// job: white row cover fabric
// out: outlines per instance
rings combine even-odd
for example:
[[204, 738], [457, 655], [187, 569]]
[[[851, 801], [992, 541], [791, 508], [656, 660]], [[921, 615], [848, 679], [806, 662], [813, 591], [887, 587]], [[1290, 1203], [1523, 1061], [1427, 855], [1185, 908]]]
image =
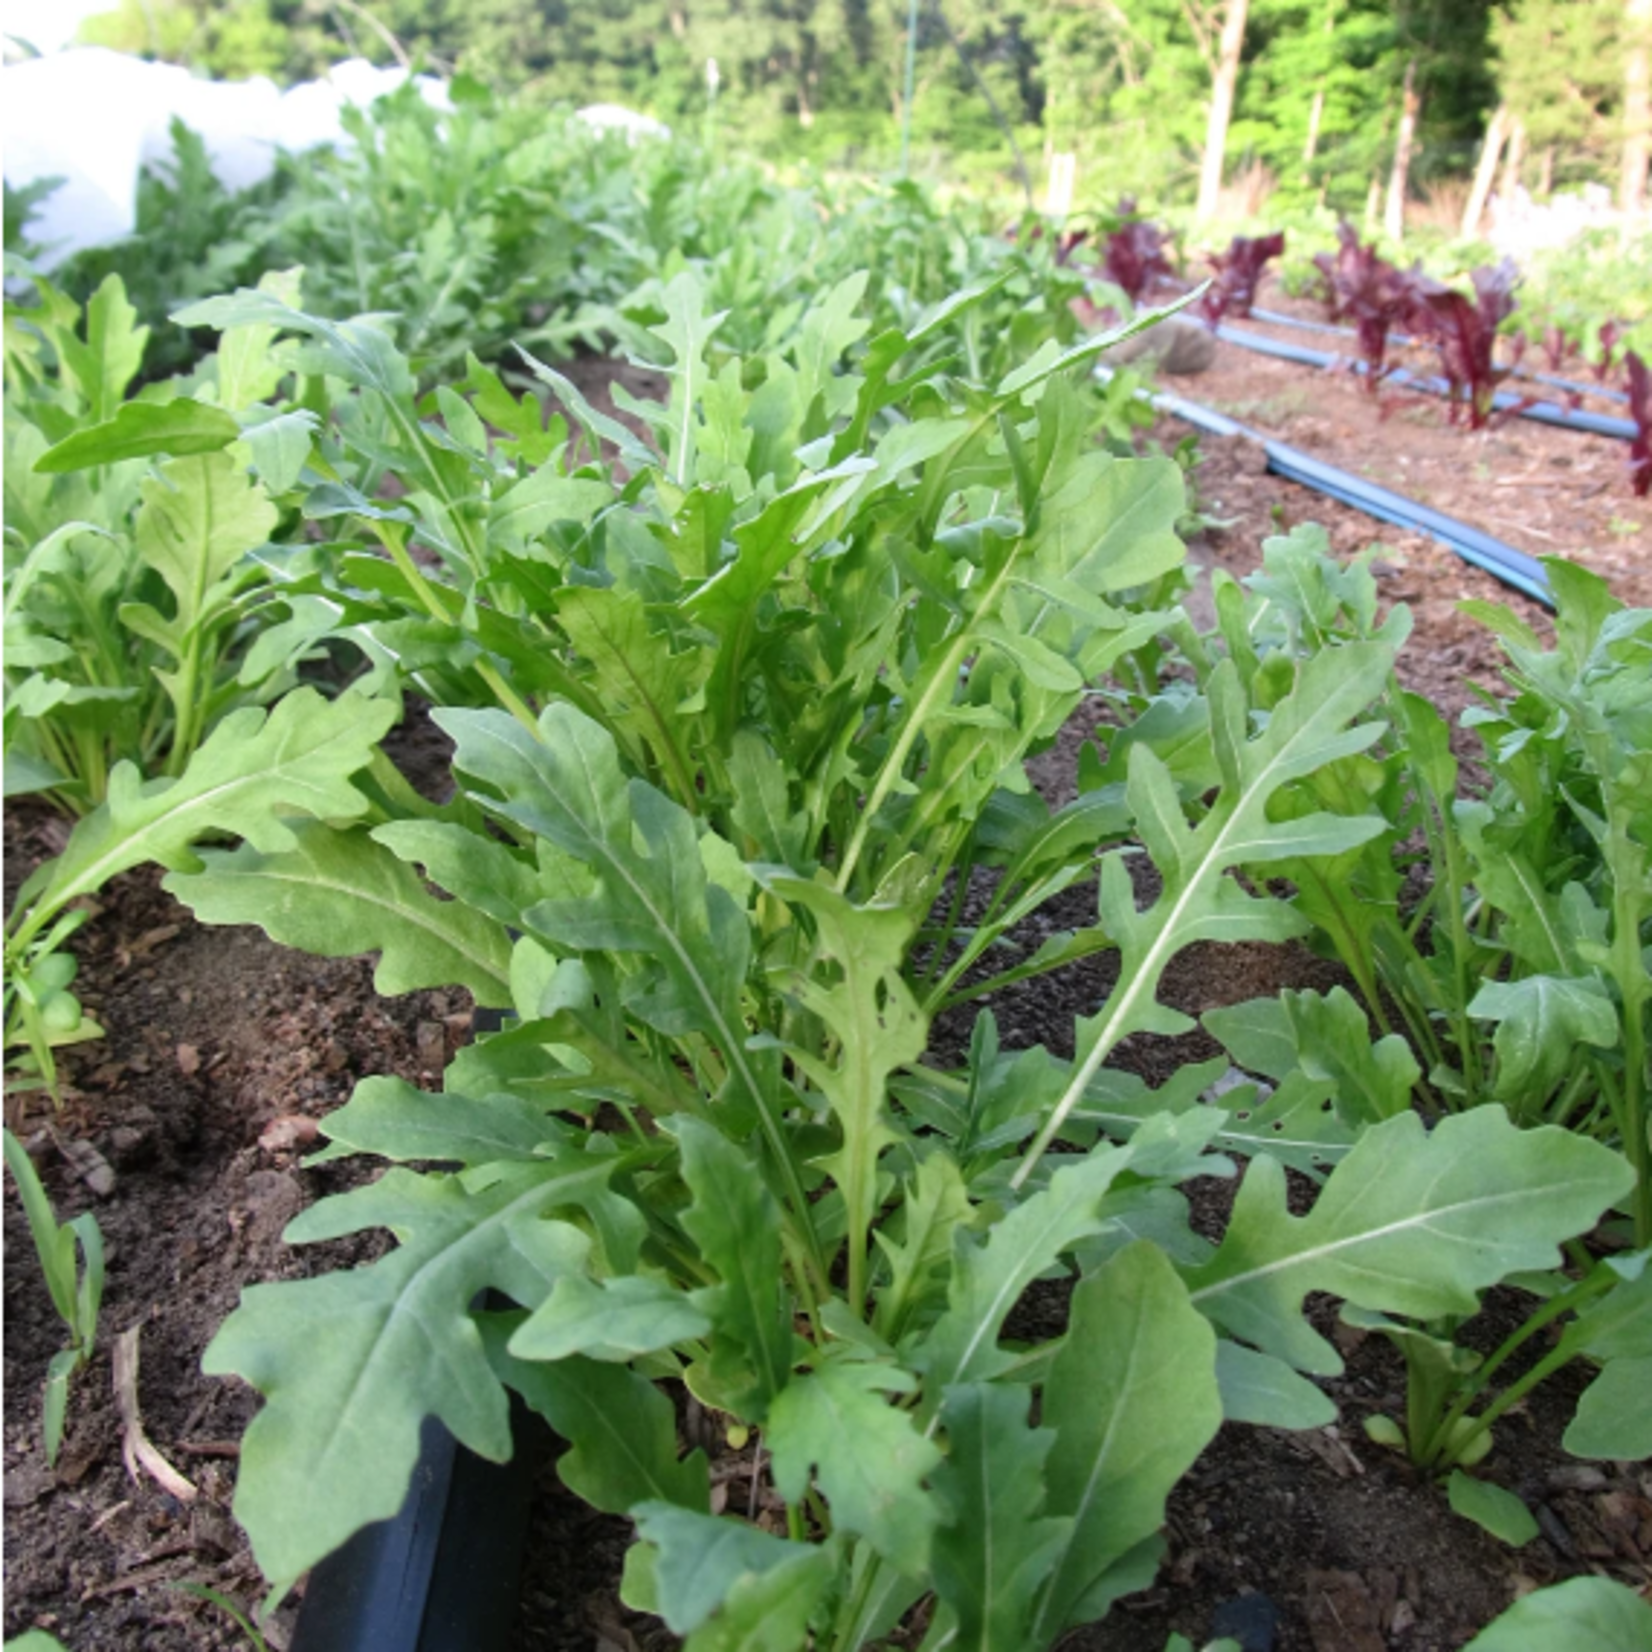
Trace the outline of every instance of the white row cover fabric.
[[[336, 65], [324, 79], [282, 90], [264, 76], [235, 83], [197, 78], [180, 66], [151, 62], [100, 48], [80, 48], [9, 65], [4, 69], [0, 115], [6, 182], [14, 188], [55, 176], [65, 182], [36, 209], [30, 237], [50, 250], [40, 261], [47, 269], [79, 249], [120, 239], [134, 231], [136, 183], [142, 166], [172, 153], [170, 125], [175, 116], [203, 137], [217, 178], [229, 189], [242, 189], [270, 175], [278, 150], [296, 151], [344, 140], [339, 114], [346, 105], [365, 105], [399, 87], [408, 76], [400, 69], [380, 69], [359, 58]], [[420, 76], [419, 91], [434, 108], [451, 108], [444, 83]]]
[[[270, 175], [278, 152], [346, 142], [339, 116], [345, 105], [365, 106], [401, 87], [407, 72], [353, 59], [334, 66], [324, 78], [282, 90], [266, 77], [231, 83], [201, 79], [179, 66], [150, 62], [100, 48], [76, 48], [9, 65], [4, 69], [0, 117], [6, 182], [16, 189], [42, 178], [62, 178], [63, 184], [35, 209], [30, 238], [47, 249], [38, 262], [47, 271], [79, 249], [116, 241], [134, 232], [137, 179], [144, 165], [172, 154], [170, 124], [176, 116], [204, 139], [216, 177], [230, 190], [245, 188]], [[578, 111], [576, 117], [598, 131], [624, 132], [629, 139], [671, 136], [668, 126], [621, 106], [601, 103]], [[445, 81], [418, 76], [420, 96], [440, 111], [452, 109]]]
[[1487, 237], [1499, 254], [1511, 256], [1525, 268], [1541, 254], [1558, 250], [1594, 231], [1614, 230], [1626, 236], [1646, 220], [1617, 211], [1610, 191], [1599, 183], [1585, 183], [1579, 191], [1559, 194], [1537, 203], [1523, 186], [1517, 186], [1510, 197], [1495, 195], [1489, 203], [1490, 226]]

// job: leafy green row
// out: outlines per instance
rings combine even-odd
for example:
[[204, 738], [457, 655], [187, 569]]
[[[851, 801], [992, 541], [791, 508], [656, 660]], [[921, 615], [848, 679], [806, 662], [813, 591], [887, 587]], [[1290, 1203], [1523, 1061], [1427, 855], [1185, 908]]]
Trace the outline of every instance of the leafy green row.
[[[291, 1228], [299, 1242], [387, 1227], [398, 1246], [370, 1267], [250, 1290], [206, 1357], [267, 1396], [244, 1444], [237, 1508], [268, 1574], [286, 1581], [403, 1498], [426, 1415], [489, 1457], [510, 1452], [507, 1393], [515, 1389], [570, 1442], [561, 1473], [587, 1500], [637, 1521], [625, 1592], [696, 1646], [869, 1646], [927, 1614], [927, 1646], [1042, 1647], [1152, 1578], [1165, 1497], [1222, 1421], [1319, 1426], [1339, 1356], [1301, 1312], [1311, 1290], [1421, 1349], [1511, 1278], [1550, 1292], [1533, 1325], [1566, 1320], [1561, 1352], [1601, 1366], [1572, 1428], [1580, 1452], [1634, 1455], [1640, 1416], [1622, 1403], [1652, 1358], [1644, 1250], [1569, 1277], [1579, 1239], [1640, 1186], [1630, 1146], [1472, 1106], [1426, 1125], [1410, 1104], [1419, 1069], [1404, 1039], [1372, 1036], [1352, 996], [1300, 994], [1207, 1017], [1233, 1064], [1261, 1081], [1215, 1093], [1229, 1061], [1191, 1066], [1154, 1092], [1109, 1064], [1127, 1037], [1188, 1027], [1157, 995], [1170, 962], [1193, 944], [1339, 935], [1314, 884], [1326, 867], [1371, 871], [1408, 829], [1424, 723], [1390, 687], [1406, 616], [1377, 625], [1372, 583], [1287, 540], [1258, 580], [1218, 588], [1218, 631], [1201, 638], [1182, 612], [1181, 472], [1095, 443], [1105, 408], [1076, 380], [1104, 339], [977, 378], [961, 342], [1000, 286], [957, 295], [907, 326], [869, 323], [863, 277], [839, 282], [747, 354], [724, 348], [698, 272], [665, 283], [650, 349], [669, 371], [669, 397], [602, 416], [555, 369], [532, 363], [563, 416], [483, 365], [421, 400], [408, 361], [375, 325], [318, 318], [277, 291], [245, 292], [184, 314], [261, 345], [325, 409], [281, 497], [328, 544], [282, 598], [322, 603], [364, 652], [437, 703], [461, 792], [439, 807], [415, 796], [376, 749], [397, 710], [360, 688], [231, 711], [171, 779], [116, 768], [106, 800], [22, 896], [8, 955], [28, 959], [108, 876], [148, 859], [203, 920], [258, 923], [288, 945], [378, 953], [381, 991], [458, 984], [512, 1020], [455, 1059], [436, 1096], [374, 1077], [326, 1125], [330, 1148], [393, 1162], [379, 1182], [312, 1207]], [[1103, 950], [1118, 966], [1070, 1061], [1003, 1051], [982, 1015], [961, 1074], [927, 1062], [933, 1018], [986, 992]], [[704, 1457], [680, 1450], [665, 1381], [758, 1434], [785, 1531], [712, 1513]], [[1578, 644], [1611, 738], [1631, 739], [1640, 622], [1578, 588]], [[1025, 771], [1087, 694], [1106, 695], [1119, 722], [1080, 764], [1078, 798], [1052, 810]], [[1250, 1161], [1219, 1246], [1191, 1230], [1182, 1183], [1235, 1172], [1229, 1151]], [[1024, 920], [1094, 877], [1096, 921], [1013, 959]], [[1481, 1382], [1408, 1419], [1465, 1462]], [[1063, 1332], [1028, 1342], [1012, 1315], [1054, 1275], [1072, 1286]], [[1309, 1215], [1288, 1211], [1286, 1165], [1323, 1181]], [[173, 440], [162, 405], [139, 418], [151, 457]], [[1522, 671], [1547, 683], [1558, 668], [1520, 637]], [[502, 1314], [472, 1308], [484, 1288], [515, 1304]], [[1597, 925], [1610, 960], [1632, 945]]]

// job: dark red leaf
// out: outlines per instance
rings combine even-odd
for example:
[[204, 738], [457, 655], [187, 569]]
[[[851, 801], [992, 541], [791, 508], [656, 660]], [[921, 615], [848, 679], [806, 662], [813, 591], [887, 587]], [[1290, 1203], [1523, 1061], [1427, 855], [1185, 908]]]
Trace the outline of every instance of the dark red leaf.
[[1612, 369], [1614, 362], [1614, 350], [1621, 333], [1621, 328], [1615, 320], [1609, 319], [1600, 326], [1598, 337], [1601, 350], [1601, 357], [1595, 368], [1597, 382], [1605, 383]]
[[1491, 418], [1497, 386], [1510, 370], [1496, 364], [1495, 351], [1499, 325], [1518, 307], [1514, 292], [1519, 273], [1511, 260], [1505, 258], [1498, 266], [1478, 268], [1470, 274], [1476, 295], [1473, 299], [1426, 277], [1417, 282], [1418, 302], [1413, 314], [1413, 326], [1428, 336], [1439, 354], [1442, 370], [1449, 383], [1453, 421], [1465, 414], [1472, 429], [1483, 429]]
[[1239, 317], [1250, 315], [1265, 263], [1283, 254], [1285, 243], [1284, 231], [1269, 235], [1255, 238], [1235, 236], [1226, 252], [1212, 255], [1210, 261], [1216, 272], [1216, 279], [1207, 290], [1201, 302], [1201, 311], [1210, 325], [1215, 326], [1230, 312]]
[[1162, 228], [1137, 214], [1135, 198], [1127, 196], [1121, 199], [1113, 216], [1114, 222], [1107, 234], [1102, 267], [1104, 277], [1123, 290], [1133, 303], [1137, 303], [1156, 283], [1173, 279], [1174, 269], [1167, 255], [1170, 239]]
[[1345, 221], [1338, 225], [1339, 246], [1336, 255], [1320, 254], [1315, 259], [1330, 295], [1332, 320], [1350, 320], [1357, 333], [1361, 358], [1366, 366], [1365, 387], [1374, 394], [1387, 369], [1384, 361], [1389, 330], [1409, 314], [1417, 303], [1420, 271], [1404, 272], [1380, 257], [1374, 245], [1362, 245], [1354, 228]]
[[1637, 352], [1629, 349], [1625, 355], [1626, 375], [1630, 414], [1637, 430], [1630, 444], [1630, 474], [1632, 491], [1639, 497], [1648, 497], [1652, 492], [1652, 372]]

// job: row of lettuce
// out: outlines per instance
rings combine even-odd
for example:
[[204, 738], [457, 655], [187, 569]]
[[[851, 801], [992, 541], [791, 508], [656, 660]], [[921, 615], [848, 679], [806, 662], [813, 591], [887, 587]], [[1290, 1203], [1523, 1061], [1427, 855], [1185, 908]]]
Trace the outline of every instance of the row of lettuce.
[[[1454, 1507], [1516, 1543], [1536, 1534], [1521, 1498], [1473, 1470], [1532, 1386], [1577, 1360], [1590, 1369], [1565, 1445], [1584, 1458], [1652, 1454], [1652, 1192], [1647, 1115], [1652, 836], [1652, 619], [1559, 559], [1554, 645], [1502, 608], [1475, 607], [1503, 644], [1508, 684], [1465, 717], [1472, 783], [1439, 713], [1395, 677], [1409, 622], [1310, 528], [1269, 542], [1259, 574], [1214, 580], [1215, 626], [1188, 618], [1181, 468], [1133, 449], [1129, 384], [1096, 387], [1060, 266], [1037, 247], [939, 237], [928, 255], [898, 239], [872, 265], [753, 309], [763, 255], [670, 261], [612, 311], [615, 329], [668, 387], [605, 415], [552, 365], [413, 353], [385, 317], [317, 314], [294, 271], [176, 315], [216, 347], [186, 375], [139, 389], [147, 337], [116, 278], [81, 309], [43, 280], [7, 317], [6, 781], [79, 817], [65, 849], [22, 887], [6, 931], [6, 1041], [14, 1082], [54, 1090], [62, 1047], [96, 1033], [74, 996], [70, 938], [110, 879], [148, 862], [202, 922], [247, 923], [313, 953], [375, 951], [381, 992], [460, 986], [507, 1021], [458, 1055], [434, 1095], [376, 1076], [324, 1123], [329, 1155], [387, 1160], [380, 1179], [304, 1212], [294, 1243], [388, 1227], [398, 1244], [370, 1266], [249, 1289], [205, 1357], [266, 1397], [242, 1447], [236, 1509], [268, 1577], [284, 1584], [402, 1501], [428, 1414], [485, 1457], [508, 1455], [513, 1391], [571, 1443], [559, 1472], [576, 1493], [637, 1523], [623, 1592], [693, 1646], [868, 1647], [927, 1622], [924, 1646], [1046, 1647], [1154, 1577], [1165, 1499], [1223, 1421], [1302, 1429], [1329, 1423], [1338, 1352], [1303, 1313], [1313, 1291], [1405, 1352], [1407, 1412], [1369, 1427], [1443, 1482]], [[1157, 989], [1187, 947], [1297, 938], [1342, 962], [1355, 990], [1288, 992], [1203, 1016], [1223, 1052], [1152, 1088], [1113, 1061], [1128, 1038], [1190, 1029]], [[1101, 953], [1116, 960], [1115, 985], [1075, 1027], [1073, 1058], [1000, 1046], [992, 994]], [[671, 1387], [758, 1436], [783, 1523], [713, 1513], [706, 1458], [678, 1441]], [[1644, 1634], [1647, 1607], [1598, 1578], [1519, 1606], [1482, 1646], [1552, 1646], [1553, 1613]], [[436, 805], [412, 790], [383, 749], [412, 692], [454, 742], [455, 797]], [[1046, 804], [1025, 771], [1088, 697], [1108, 707], [1069, 804]], [[1065, 1331], [1030, 1343], [1005, 1327], [1016, 1301], [1055, 1270], [1074, 1283]], [[1500, 1284], [1527, 1304], [1519, 1329], [1481, 1361], [1459, 1331]], [[1236, 1174], [1246, 1164], [1225, 1238], [1195, 1232], [1182, 1184]], [[1074, 886], [1097, 889], [1090, 921], [1046, 935], [1039, 913]], [[963, 1067], [935, 1055], [938, 1017], [975, 1014]], [[1308, 1215], [1290, 1214], [1287, 1171], [1319, 1184]]]

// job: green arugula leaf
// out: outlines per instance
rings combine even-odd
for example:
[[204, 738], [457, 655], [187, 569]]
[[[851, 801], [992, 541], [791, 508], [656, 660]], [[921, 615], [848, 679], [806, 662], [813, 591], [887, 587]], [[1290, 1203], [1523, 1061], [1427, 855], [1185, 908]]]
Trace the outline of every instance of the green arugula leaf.
[[1336, 1406], [1322, 1391], [1279, 1359], [1224, 1339], [1217, 1340], [1216, 1372], [1225, 1420], [1296, 1430], [1322, 1427], [1337, 1420]]
[[910, 1374], [890, 1364], [822, 1357], [811, 1372], [794, 1377], [773, 1402], [765, 1431], [776, 1487], [790, 1503], [800, 1503], [809, 1486], [811, 1467], [830, 1503], [834, 1528], [864, 1536], [880, 1554], [908, 1577], [921, 1577], [928, 1560], [930, 1534], [938, 1516], [933, 1497], [921, 1484], [942, 1457], [938, 1448], [918, 1431], [911, 1414], [890, 1404], [887, 1393], [909, 1393], [916, 1385]]
[[961, 1172], [951, 1156], [937, 1147], [920, 1160], [901, 1204], [902, 1219], [897, 1233], [880, 1227], [873, 1235], [889, 1266], [890, 1276], [877, 1293], [872, 1328], [891, 1345], [899, 1341], [912, 1318], [946, 1295], [956, 1233], [974, 1222], [975, 1216]]
[[1586, 1575], [1533, 1592], [1523, 1597], [1465, 1646], [1464, 1652], [1559, 1652], [1560, 1648], [1587, 1647], [1590, 1652], [1645, 1652], [1652, 1643], [1652, 1608], [1631, 1589], [1610, 1579]]
[[1331, 1084], [1339, 1117], [1352, 1126], [1381, 1122], [1407, 1109], [1421, 1070], [1403, 1037], [1392, 1033], [1372, 1044], [1366, 1012], [1340, 985], [1324, 996], [1311, 991], [1284, 991], [1279, 998], [1294, 1041], [1301, 1072], [1310, 1080]]
[[809, 1624], [836, 1578], [835, 1555], [823, 1547], [790, 1555], [779, 1564], [758, 1574], [738, 1577], [730, 1587], [719, 1612], [689, 1637], [684, 1652], [792, 1652], [806, 1644]]
[[185, 397], [166, 403], [130, 402], [122, 404], [112, 419], [79, 429], [75, 434], [49, 448], [34, 464], [38, 472], [56, 474], [162, 454], [189, 455], [218, 452], [242, 434], [236, 420], [222, 409]]
[[86, 405], [86, 417], [96, 426], [115, 419], [128, 386], [141, 368], [150, 328], [136, 325], [138, 312], [128, 301], [124, 284], [119, 276], [112, 273], [105, 278], [86, 306], [86, 339], [81, 341], [70, 327], [57, 330], [54, 335], [65, 376], [72, 381]]
[[1381, 818], [1315, 814], [1278, 826], [1268, 818], [1268, 801], [1286, 784], [1371, 744], [1380, 732], [1380, 724], [1345, 725], [1381, 690], [1394, 655], [1387, 643], [1362, 643], [1324, 652], [1301, 664], [1293, 691], [1273, 708], [1259, 737], [1245, 740], [1246, 708], [1236, 669], [1226, 660], [1212, 674], [1207, 690], [1222, 789], [1199, 826], [1188, 828], [1173, 780], [1161, 759], [1143, 744], [1131, 748], [1127, 794], [1141, 837], [1162, 877], [1164, 891], [1149, 909], [1138, 912], [1128, 871], [1117, 853], [1102, 862], [1100, 916], [1121, 950], [1119, 981], [1101, 1014], [1080, 1024], [1075, 1072], [1015, 1175], [1016, 1186], [1024, 1182], [1111, 1051], [1132, 1031], [1171, 1033], [1185, 1030], [1186, 1019], [1156, 1003], [1157, 983], [1172, 956], [1196, 940], [1282, 940], [1301, 932], [1303, 920], [1279, 901], [1247, 894], [1228, 870], [1290, 856], [1336, 854], [1384, 830]]
[[590, 898], [543, 901], [524, 914], [525, 924], [562, 949], [640, 953], [657, 966], [650, 975], [632, 978], [627, 991], [627, 1010], [666, 1034], [703, 1033], [714, 1042], [730, 1076], [718, 1100], [739, 1134], [760, 1122], [771, 1161], [785, 1188], [790, 1213], [813, 1248], [817, 1243], [808, 1201], [781, 1117], [785, 1092], [775, 1051], [748, 1051], [742, 998], [752, 939], [746, 918], [726, 892], [708, 882], [691, 816], [641, 781], [625, 781], [612, 735], [569, 705], [552, 704], [539, 719], [540, 739], [503, 712], [438, 711], [435, 719], [456, 741], [455, 767], [491, 789], [475, 800], [534, 832], [595, 871], [599, 888]]
[[519, 1314], [488, 1314], [475, 1316], [489, 1360], [498, 1378], [514, 1390], [570, 1444], [557, 1463], [559, 1477], [571, 1492], [605, 1513], [622, 1514], [653, 1505], [703, 1513], [709, 1508], [709, 1479], [705, 1454], [698, 1449], [678, 1459], [676, 1415], [669, 1398], [653, 1383], [635, 1372], [577, 1357], [546, 1363], [515, 1359], [506, 1348], [523, 1319]]
[[947, 1308], [930, 1332], [907, 1354], [913, 1366], [925, 1375], [926, 1407], [931, 1409], [945, 1389], [957, 1384], [991, 1379], [1013, 1364], [1013, 1358], [998, 1347], [997, 1336], [1006, 1317], [1027, 1286], [1076, 1242], [1101, 1230], [1105, 1221], [1097, 1210], [1116, 1177], [1131, 1166], [1132, 1149], [1102, 1145], [1075, 1162], [1062, 1158], [1045, 1188], [1028, 1197], [995, 1224], [981, 1242], [959, 1229], [955, 1234], [953, 1272]]
[[384, 997], [438, 986], [463, 986], [484, 1006], [510, 1008], [510, 940], [502, 924], [463, 902], [438, 900], [427, 892], [418, 876], [364, 831], [342, 831], [316, 823], [294, 827], [295, 847], [267, 855], [247, 845], [232, 852], [203, 850], [199, 872], [169, 874], [164, 886], [203, 922], [215, 924], [255, 923], [274, 941], [327, 958], [379, 952], [374, 987]]
[[1468, 1006], [1468, 1015], [1497, 1023], [1493, 1041], [1498, 1063], [1493, 1088], [1498, 1098], [1516, 1107], [1527, 1100], [1546, 1098], [1572, 1067], [1578, 1043], [1609, 1049], [1621, 1041], [1618, 1011], [1603, 984], [1596, 978], [1563, 978], [1551, 975], [1532, 975], [1510, 982], [1484, 981]]
[[1519, 1131], [1498, 1108], [1482, 1107], [1441, 1121], [1430, 1134], [1411, 1112], [1368, 1129], [1328, 1179], [1309, 1215], [1297, 1218], [1286, 1210], [1284, 1171], [1265, 1155], [1253, 1161], [1240, 1188], [1224, 1242], [1208, 1264], [1183, 1271], [1195, 1304], [1222, 1329], [1306, 1372], [1333, 1376], [1343, 1368], [1334, 1348], [1308, 1326], [1300, 1311], [1308, 1290], [1325, 1290], [1363, 1308], [1425, 1320], [1475, 1312], [1480, 1292], [1515, 1272], [1552, 1267], [1561, 1241], [1587, 1231], [1631, 1183], [1634, 1175], [1621, 1155], [1558, 1128]]
[[520, 1359], [557, 1361], [578, 1354], [603, 1362], [620, 1363], [707, 1335], [713, 1323], [698, 1304], [663, 1280], [635, 1274], [598, 1282], [569, 1273], [559, 1279], [551, 1294], [513, 1335], [509, 1351]]
[[270, 494], [280, 496], [296, 486], [312, 451], [318, 423], [317, 416], [309, 409], [296, 409], [244, 424], [239, 433], [258, 478]]
[[497, 1090], [468, 1094], [451, 1090], [432, 1095], [393, 1075], [374, 1075], [359, 1081], [346, 1105], [327, 1115], [320, 1128], [332, 1144], [306, 1162], [318, 1163], [355, 1154], [371, 1154], [397, 1162], [452, 1161], [470, 1167], [513, 1161], [536, 1162], [545, 1156], [542, 1149], [563, 1139], [564, 1127], [533, 1102]]
[[[695, 1199], [680, 1220], [722, 1282], [696, 1293], [696, 1303], [709, 1317], [714, 1327], [706, 1376], [722, 1407], [760, 1423], [789, 1379], [796, 1345], [781, 1279], [781, 1213], [748, 1155], [702, 1120], [683, 1117], [675, 1127], [682, 1153], [682, 1175]], [[690, 1387], [695, 1386], [695, 1368], [690, 1368]]]
[[1216, 1432], [1223, 1415], [1216, 1374], [1216, 1339], [1161, 1250], [1140, 1241], [1126, 1248], [1078, 1287], [1073, 1296], [1069, 1326], [1043, 1392], [1043, 1424], [1057, 1435], [1047, 1469], [1049, 1513], [1072, 1519], [1072, 1533], [1035, 1616], [1032, 1640], [1042, 1645], [1064, 1628], [1101, 1617], [1120, 1590], [1112, 1569], [1160, 1529], [1168, 1494]]
[[1511, 1547], [1520, 1548], [1539, 1536], [1539, 1526], [1525, 1503], [1513, 1493], [1490, 1482], [1479, 1480], [1459, 1470], [1453, 1470], [1447, 1481], [1448, 1500], [1453, 1511], [1478, 1525]]
[[286, 1235], [293, 1244], [328, 1239], [374, 1227], [394, 1228], [402, 1243], [372, 1265], [315, 1278], [249, 1287], [202, 1357], [207, 1375], [240, 1375], [267, 1398], [244, 1437], [235, 1507], [267, 1577], [291, 1580], [369, 1522], [396, 1513], [418, 1454], [420, 1424], [426, 1415], [437, 1415], [465, 1446], [500, 1462], [512, 1451], [506, 1397], [488, 1362], [469, 1303], [489, 1285], [535, 1307], [562, 1272], [581, 1267], [589, 1242], [576, 1228], [547, 1216], [586, 1204], [602, 1193], [621, 1161], [568, 1156], [503, 1167], [487, 1186], [468, 1191], [457, 1178], [392, 1170], [372, 1186], [325, 1200], [295, 1218]]
[[1652, 1252], [1607, 1263], [1621, 1274], [1611, 1292], [1568, 1325], [1562, 1337], [1563, 1347], [1602, 1362], [1602, 1369], [1582, 1395], [1562, 1443], [1574, 1455], [1588, 1458], [1631, 1460], [1652, 1457], [1652, 1410], [1645, 1402], [1652, 1378], [1652, 1262]]
[[[661, 1502], [645, 1502], [631, 1509], [641, 1539], [657, 1551], [653, 1567], [653, 1607], [675, 1633], [689, 1636], [722, 1608], [735, 1606], [734, 1595], [739, 1586], [781, 1573], [786, 1581], [776, 1596], [764, 1596], [764, 1602], [784, 1610], [784, 1624], [796, 1629], [792, 1638], [770, 1642], [760, 1639], [712, 1639], [696, 1644], [696, 1651], [740, 1647], [795, 1647], [809, 1612], [831, 1580], [835, 1567], [832, 1549], [788, 1542], [738, 1520], [698, 1513]], [[752, 1600], [748, 1597], [739, 1617], [750, 1619]], [[808, 1605], [798, 1622], [798, 1609], [806, 1598]]]
[[932, 1565], [937, 1598], [954, 1614], [959, 1652], [1021, 1652], [1033, 1643], [1030, 1630], [1033, 1605], [1040, 1588], [1072, 1537], [1073, 1519], [1051, 1517], [1046, 1510], [1046, 1464], [1057, 1435], [1052, 1429], [1028, 1427], [1029, 1390], [968, 1382], [948, 1389], [941, 1414], [949, 1445], [947, 1459], [931, 1478], [934, 1490], [951, 1517], [934, 1535]]
[[848, 1237], [848, 1293], [851, 1310], [858, 1316], [865, 1311], [867, 1238], [878, 1204], [878, 1159], [898, 1139], [889, 1122], [886, 1095], [890, 1075], [919, 1058], [927, 1046], [928, 1020], [919, 1009], [901, 973], [908, 941], [916, 925], [913, 913], [891, 906], [856, 906], [826, 884], [770, 872], [763, 880], [776, 895], [811, 912], [817, 929], [816, 959], [833, 961], [841, 978], [829, 987], [815, 974], [799, 975], [787, 990], [836, 1040], [836, 1059], [828, 1061], [797, 1048], [791, 1057], [826, 1097], [842, 1132], [841, 1147], [818, 1161], [833, 1179], [844, 1200]]
[[209, 593], [247, 552], [265, 543], [277, 524], [278, 513], [262, 490], [228, 454], [218, 453], [170, 460], [142, 484], [143, 505], [135, 522], [135, 542], [141, 558], [162, 575], [176, 600], [173, 628], [180, 637], [199, 624], [209, 613]]
[[29, 913], [12, 937], [12, 948], [21, 948], [70, 902], [95, 891], [119, 873], [151, 860], [183, 872], [200, 867], [191, 845], [209, 830], [240, 835], [260, 852], [274, 854], [294, 849], [298, 840], [286, 816], [346, 821], [365, 812], [369, 803], [350, 778], [368, 766], [374, 746], [396, 718], [395, 705], [351, 691], [330, 702], [306, 686], [286, 695], [269, 714], [247, 707], [221, 720], [178, 779], [143, 782], [133, 764], [120, 764], [111, 775], [107, 803], [79, 823], [66, 848], [32, 895]]

